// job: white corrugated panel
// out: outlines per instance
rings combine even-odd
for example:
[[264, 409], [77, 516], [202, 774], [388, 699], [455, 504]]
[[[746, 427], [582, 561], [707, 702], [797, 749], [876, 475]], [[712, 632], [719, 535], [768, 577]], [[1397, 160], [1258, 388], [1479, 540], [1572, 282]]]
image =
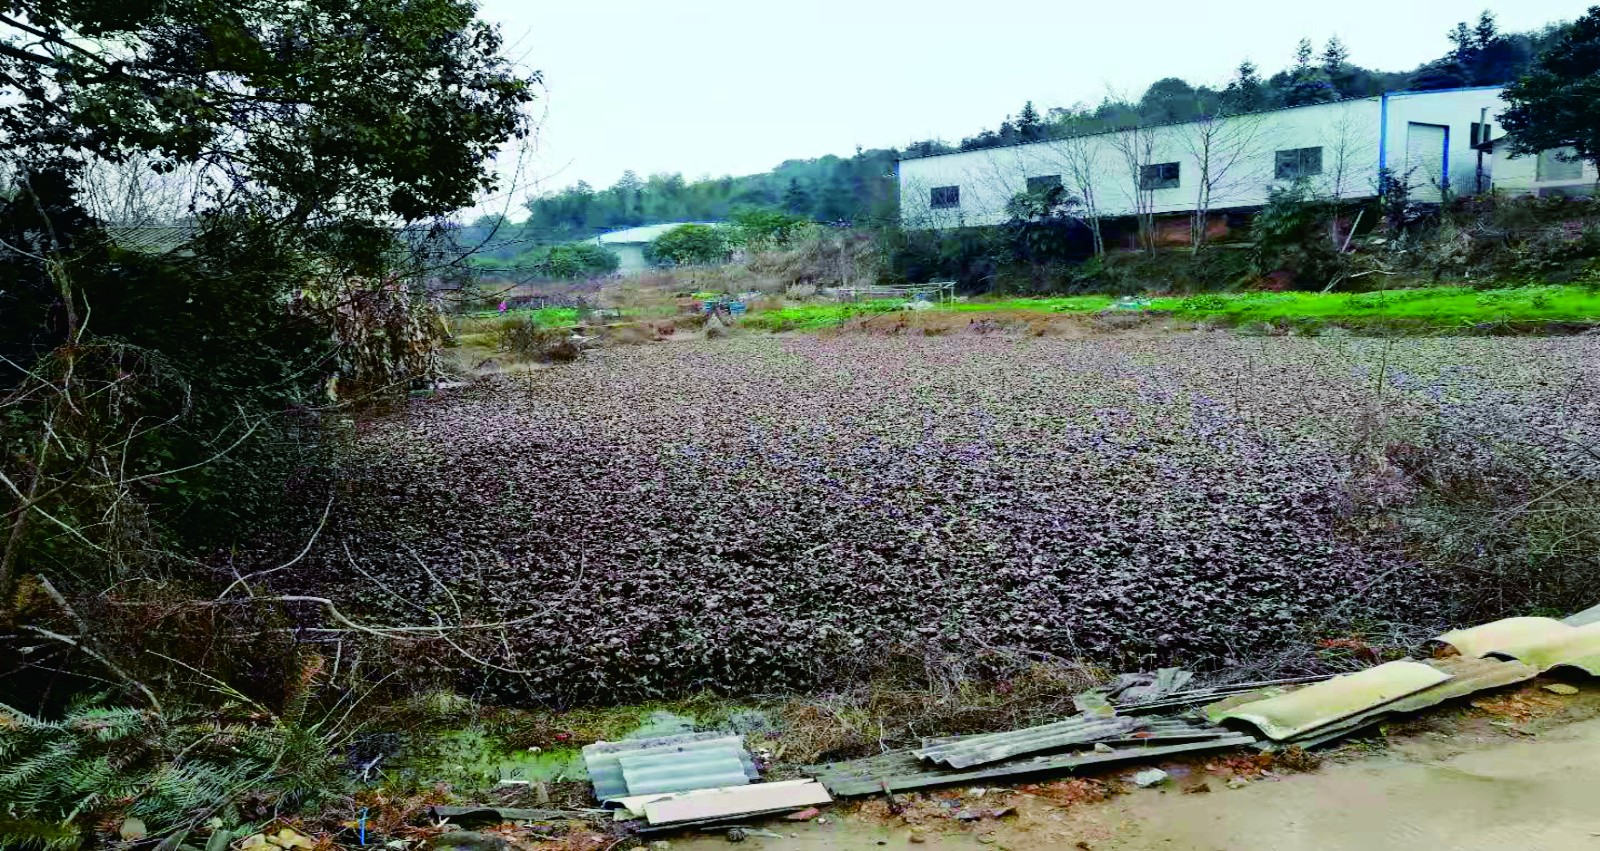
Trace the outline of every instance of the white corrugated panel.
[[828, 803], [832, 800], [825, 788], [815, 780], [799, 780], [709, 789], [648, 801], [641, 805], [649, 825], [658, 825], [782, 810]]
[[738, 748], [731, 746], [721, 749], [691, 750], [682, 752], [629, 754], [620, 756], [618, 761], [629, 795], [639, 795], [738, 785], [749, 783]]

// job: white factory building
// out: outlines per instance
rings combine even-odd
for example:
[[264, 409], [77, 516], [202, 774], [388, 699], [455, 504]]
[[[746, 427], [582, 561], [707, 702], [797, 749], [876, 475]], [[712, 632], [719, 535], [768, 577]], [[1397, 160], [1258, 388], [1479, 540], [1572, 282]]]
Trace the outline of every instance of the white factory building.
[[1380, 169], [1407, 183], [1412, 199], [1437, 202], [1445, 193], [1468, 195], [1496, 188], [1496, 170], [1507, 177], [1506, 191], [1536, 192], [1558, 178], [1576, 193], [1585, 179], [1593, 190], [1593, 169], [1567, 164], [1554, 155], [1510, 159], [1497, 118], [1506, 105], [1497, 86], [1422, 92], [1404, 92], [1146, 128], [1117, 130], [1063, 139], [901, 160], [898, 169], [902, 224], [911, 229], [994, 225], [1007, 221], [1007, 203], [1019, 193], [1059, 182], [1070, 197], [1090, 200], [1101, 218], [1242, 210], [1263, 206], [1273, 188], [1303, 178], [1323, 195], [1357, 200], [1378, 195]]

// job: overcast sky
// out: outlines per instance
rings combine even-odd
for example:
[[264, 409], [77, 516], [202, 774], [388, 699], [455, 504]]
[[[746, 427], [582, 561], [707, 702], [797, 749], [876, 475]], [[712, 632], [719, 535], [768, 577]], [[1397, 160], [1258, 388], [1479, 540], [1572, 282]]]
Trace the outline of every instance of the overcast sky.
[[1287, 65], [1301, 36], [1320, 44], [1337, 33], [1357, 64], [1383, 70], [1407, 70], [1445, 53], [1449, 28], [1490, 8], [1505, 30], [1523, 30], [1577, 17], [1595, 0], [1345, 0], [1312, 4], [1289, 0], [1142, 0], [1136, 4], [1077, 0], [920, 0], [914, 3], [883, 0], [585, 0], [484, 0], [482, 16], [502, 25], [510, 55], [545, 76], [537, 144], [525, 158], [512, 205], [532, 191], [552, 190], [583, 180], [598, 188], [610, 185], [628, 168], [640, 173], [681, 172], [690, 178], [762, 172], [786, 159], [851, 154], [855, 147], [898, 146], [927, 137], [954, 141], [997, 123], [1031, 98], [1040, 109], [1099, 100], [1108, 88], [1135, 96], [1156, 79], [1175, 75], [1195, 84], [1221, 85], [1246, 56], [1269, 74]]

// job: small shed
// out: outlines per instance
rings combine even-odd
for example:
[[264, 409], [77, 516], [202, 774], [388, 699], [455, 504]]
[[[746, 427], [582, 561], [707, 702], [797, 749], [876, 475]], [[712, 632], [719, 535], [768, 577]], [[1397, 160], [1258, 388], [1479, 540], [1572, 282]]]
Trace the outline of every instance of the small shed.
[[1493, 189], [1498, 193], [1513, 195], [1584, 197], [1595, 196], [1600, 174], [1593, 163], [1577, 159], [1572, 148], [1549, 149], [1534, 155], [1512, 156], [1508, 137], [1503, 136], [1477, 146], [1479, 150], [1492, 155], [1491, 178]]

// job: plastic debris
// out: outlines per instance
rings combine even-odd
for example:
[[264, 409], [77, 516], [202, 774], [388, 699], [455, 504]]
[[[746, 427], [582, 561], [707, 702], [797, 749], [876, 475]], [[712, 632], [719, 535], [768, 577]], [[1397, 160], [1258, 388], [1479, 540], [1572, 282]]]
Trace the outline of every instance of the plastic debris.
[[1160, 769], [1153, 768], [1140, 771], [1134, 774], [1132, 779], [1135, 784], [1142, 788], [1147, 788], [1167, 781], [1170, 776], [1166, 771]]

